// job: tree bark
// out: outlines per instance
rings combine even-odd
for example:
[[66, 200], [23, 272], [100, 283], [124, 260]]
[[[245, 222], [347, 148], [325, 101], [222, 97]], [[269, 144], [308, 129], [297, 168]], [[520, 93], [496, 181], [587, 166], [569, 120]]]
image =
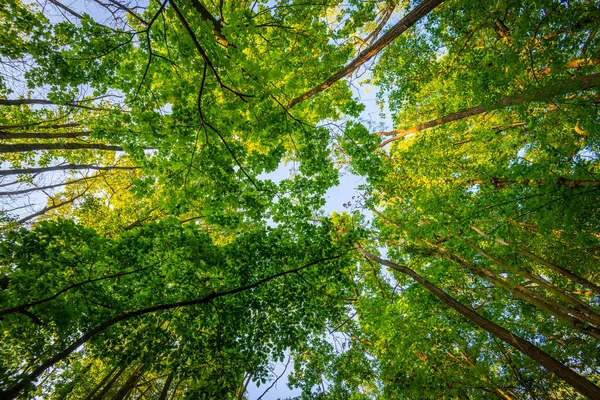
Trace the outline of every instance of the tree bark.
[[0, 99], [0, 106], [4, 105], [5, 106], [35, 105], [46, 105], [67, 106], [77, 108], [85, 109], [95, 111], [116, 111], [117, 109], [113, 110], [104, 108], [93, 107], [84, 105], [79, 102], [72, 102], [61, 104], [53, 102], [49, 100], [43, 99]]
[[[524, 249], [520, 246], [515, 246], [511, 243], [496, 237], [495, 241], [505, 246], [513, 246], [520, 254], [524, 255], [556, 272], [561, 274], [571, 279], [575, 282], [587, 288], [600, 296], [600, 287], [580, 276], [560, 266], [550, 262]], [[480, 229], [474, 226], [469, 227], [482, 236], [488, 238], [492, 238]]]
[[167, 400], [168, 393], [173, 379], [174, 373], [172, 370], [167, 377], [167, 378], [164, 385], [158, 400]]
[[144, 365], [142, 364], [135, 369], [127, 380], [119, 390], [115, 394], [112, 398], [112, 400], [125, 400], [133, 389], [142, 376], [144, 369]]
[[0, 154], [5, 153], [17, 153], [34, 151], [53, 150], [79, 150], [84, 149], [110, 151], [124, 151], [122, 147], [118, 146], [95, 143], [35, 143], [31, 144], [27, 143], [21, 143], [19, 144], [0, 144]]
[[30, 139], [39, 139], [46, 140], [70, 138], [76, 138], [88, 136], [92, 133], [90, 132], [82, 131], [62, 132], [58, 133], [50, 134], [46, 132], [16, 132], [0, 131], [0, 140]]
[[[103, 400], [108, 392], [121, 375], [122, 375], [126, 368], [127, 367], [123, 366], [111, 380], [102, 388], [102, 385], [104, 384], [104, 380], [95, 388], [93, 392], [88, 395], [85, 400]], [[95, 393], [101, 388], [103, 389], [94, 397]]]
[[430, 282], [408, 267], [399, 265], [380, 258], [366, 251], [357, 244], [357, 249], [362, 255], [387, 267], [407, 275], [416, 281], [446, 305], [450, 307], [493, 336], [498, 338], [517, 350], [528, 356], [549, 371], [572, 386], [577, 391], [583, 395], [591, 399], [600, 399], [600, 388], [582, 376], [567, 367], [563, 364], [528, 341], [517, 336], [511, 332], [491, 321], [484, 318], [478, 314], [472, 309], [464, 305]]
[[97, 334], [104, 331], [122, 321], [159, 311], [168, 310], [176, 308], [209, 303], [215, 299], [225, 296], [236, 294], [242, 292], [259, 287], [263, 284], [280, 277], [298, 272], [311, 266], [322, 262], [340, 258], [341, 255], [316, 260], [297, 268], [281, 272], [259, 280], [254, 283], [234, 289], [213, 293], [202, 298], [173, 303], [158, 305], [122, 314], [103, 323], [89, 330], [73, 343], [63, 350], [39, 365], [30, 373], [21, 375], [21, 380], [15, 385], [7, 390], [0, 392], [0, 398], [4, 400], [12, 400], [19, 396], [22, 391], [48, 369], [66, 358]]
[[523, 276], [533, 282], [544, 288], [571, 305], [571, 307], [566, 307], [557, 303], [552, 300], [553, 305], [564, 312], [573, 316], [583, 322], [586, 322], [597, 327], [600, 326], [600, 316], [586, 304], [574, 298], [538, 275], [534, 274], [523, 267], [519, 268], [509, 264], [467, 241], [466, 244], [475, 251], [483, 255], [498, 266], [505, 268]]
[[[562, 309], [560, 305], [554, 301], [532, 291], [525, 287], [511, 282], [506, 278], [499, 276], [494, 272], [480, 266], [473, 265], [467, 260], [441, 246], [436, 246], [440, 249], [439, 254], [448, 260], [466, 268], [474, 274], [496, 286], [501, 288], [512, 294], [518, 298], [529, 303], [559, 320], [569, 325], [577, 328], [595, 338], [600, 340], [600, 329], [590, 325], [580, 319], [570, 315], [567, 311]], [[429, 243], [430, 246], [435, 246]]]
[[132, 170], [139, 169], [139, 167], [129, 166], [100, 166], [81, 164], [82, 165], [67, 164], [65, 165], [61, 165], [46, 167], [32, 168], [18, 169], [0, 170], [0, 176], [6, 176], [28, 174], [33, 174], [63, 170], [86, 170], [84, 169], [93, 170]]
[[443, 2], [443, 0], [423, 0], [419, 5], [414, 8], [395, 25], [370, 46], [364, 50], [353, 60], [345, 67], [317, 86], [305, 93], [295, 98], [287, 105], [287, 109], [290, 109], [299, 103], [315, 95], [328, 88], [341, 79], [349, 75], [376, 55], [394, 40], [428, 14], [435, 8]]
[[464, 109], [430, 121], [405, 129], [396, 130], [388, 132], [379, 132], [378, 135], [385, 136], [394, 136], [380, 143], [381, 148], [392, 142], [415, 133], [451, 122], [477, 115], [486, 112], [503, 108], [511, 105], [525, 103], [535, 101], [542, 101], [557, 95], [565, 94], [577, 91], [583, 91], [600, 85], [600, 73], [583, 76], [577, 77], [569, 81], [565, 81], [553, 84], [552, 86], [534, 90], [530, 93], [504, 97], [496, 102], [491, 106], [487, 108], [481, 105]]

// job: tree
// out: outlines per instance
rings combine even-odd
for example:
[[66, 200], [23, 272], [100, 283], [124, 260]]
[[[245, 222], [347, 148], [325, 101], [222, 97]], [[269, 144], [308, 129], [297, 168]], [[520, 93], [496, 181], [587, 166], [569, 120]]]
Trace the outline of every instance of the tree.
[[[554, 2], [384, 1], [228, 1], [174, 0], [143, 2], [97, 1], [31, 3], [9, 0], [0, 13], [0, 142], [2, 218], [0, 293], [3, 367], [1, 392], [5, 398], [244, 398], [249, 382], [268, 383], [267, 392], [281, 376], [268, 372], [274, 362], [294, 366], [288, 384], [302, 389], [301, 398], [569, 398], [598, 396], [600, 319], [596, 265], [599, 258], [598, 227], [598, 5], [588, 1]], [[367, 179], [360, 193], [345, 205], [352, 214], [326, 216], [320, 211], [325, 195], [345, 169]], [[395, 129], [383, 133], [360, 114], [364, 108], [351, 86], [376, 85], [380, 107], [391, 112]], [[269, 174], [288, 168], [289, 176], [276, 182]]]

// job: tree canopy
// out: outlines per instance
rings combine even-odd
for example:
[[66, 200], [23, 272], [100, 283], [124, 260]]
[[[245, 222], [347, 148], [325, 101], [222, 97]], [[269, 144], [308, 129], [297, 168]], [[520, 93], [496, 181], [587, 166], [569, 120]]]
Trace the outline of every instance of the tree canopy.
[[[265, 398], [289, 368], [288, 386], [299, 389], [298, 399], [600, 399], [600, 161], [600, 5], [597, 1], [335, 0], [316, 2], [301, 0], [76, 0], [5, 0], [0, 13], [0, 399], [251, 399], [250, 382], [260, 387]], [[345, 173], [361, 177], [363, 182], [335, 213], [322, 209]], [[364, 90], [376, 92], [375, 106], [361, 98]]]

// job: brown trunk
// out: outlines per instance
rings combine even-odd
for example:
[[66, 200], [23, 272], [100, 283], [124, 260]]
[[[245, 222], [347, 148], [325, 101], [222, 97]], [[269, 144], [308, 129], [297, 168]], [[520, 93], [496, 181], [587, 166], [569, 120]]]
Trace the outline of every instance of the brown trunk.
[[61, 104], [56, 103], [49, 100], [43, 99], [0, 99], [0, 106], [4, 105], [5, 106], [35, 105], [45, 105], [66, 106], [96, 111], [116, 111], [117, 109], [113, 110], [88, 106], [81, 104], [81, 102], [73, 102]]
[[123, 400], [127, 398], [127, 397], [134, 388], [137, 383], [143, 375], [144, 366], [140, 365], [135, 369], [127, 380], [124, 384], [115, 394], [112, 398], [112, 400]]
[[177, 393], [178, 389], [182, 382], [182, 380], [179, 380], [176, 384], [174, 388], [173, 393], [171, 395], [170, 400], [174, 400]]
[[518, 268], [499, 259], [482, 249], [468, 242], [465, 243], [475, 251], [483, 255], [497, 265], [522, 275], [526, 278], [539, 285], [571, 305], [574, 308], [567, 308], [556, 303], [556, 307], [567, 313], [572, 315], [583, 322], [586, 322], [597, 327], [600, 326], [600, 316], [586, 304], [577, 299], [573, 298], [569, 293], [557, 287], [545, 279], [533, 273], [526, 268]]
[[409, 276], [420, 284], [441, 301], [486, 331], [494, 337], [497, 337], [512, 347], [520, 351], [549, 371], [572, 386], [575, 390], [591, 399], [600, 399], [600, 388], [582, 376], [567, 367], [528, 341], [521, 338], [491, 321], [484, 318], [471, 309], [456, 300], [442, 290], [425, 279], [408, 267], [395, 264], [387, 260], [382, 259], [366, 251], [357, 245], [358, 251], [366, 257], [399, 272]]
[[166, 380], [158, 400], [166, 400], [173, 378], [174, 374], [172, 370], [168, 376]]
[[0, 196], [13, 196], [20, 195], [36, 191], [41, 191], [51, 189], [81, 182], [91, 179], [95, 179], [103, 176], [103, 174], [98, 175], [88, 176], [80, 179], [68, 181], [52, 185], [42, 186], [19, 190], [9, 191], [0, 191]]
[[93, 392], [88, 395], [85, 400], [91, 400], [89, 399], [98, 400], [103, 400], [114, 384], [126, 369], [124, 365], [117, 373], [99, 393], [95, 396], [94, 396], [97, 391], [103, 386], [104, 380], [95, 388]]
[[77, 150], [84, 149], [95, 150], [118, 151], [123, 151], [123, 148], [119, 146], [110, 145], [95, 143], [35, 143], [33, 144], [25, 143], [19, 144], [0, 144], [0, 154], [5, 153], [17, 153], [34, 151], [53, 150]]
[[342, 256], [338, 255], [312, 261], [300, 267], [278, 273], [259, 280], [254, 283], [248, 285], [225, 291], [212, 293], [202, 298], [173, 303], [158, 305], [122, 314], [107, 321], [91, 329], [81, 336], [73, 343], [52, 357], [43, 362], [33, 369], [31, 373], [21, 375], [21, 381], [6, 391], [0, 391], [0, 398], [4, 400], [11, 400], [16, 398], [29, 384], [37, 379], [42, 374], [57, 363], [67, 358], [75, 351], [97, 334], [104, 331], [120, 322], [144, 315], [156, 312], [195, 305], [207, 304], [216, 299], [222, 297], [236, 294], [256, 288], [270, 281], [286, 275], [298, 273], [300, 271], [322, 262], [338, 259]]
[[64, 165], [60, 165], [48, 167], [17, 169], [0, 170], [0, 176], [6, 176], [28, 174], [33, 174], [57, 171], [62, 170], [132, 170], [139, 169], [139, 167], [129, 166], [106, 166], [84, 165], [79, 165], [68, 164]]
[[514, 295], [518, 298], [529, 303], [571, 326], [576, 327], [593, 337], [600, 340], [600, 329], [590, 326], [579, 319], [562, 310], [560, 305], [555, 302], [540, 295], [520, 285], [512, 283], [511, 281], [498, 275], [494, 272], [483, 267], [474, 265], [458, 255], [440, 246], [435, 246], [440, 249], [439, 254], [448, 260], [466, 268], [474, 274], [498, 287], [503, 289]]
[[14, 132], [0, 131], [0, 140], [28, 139], [36, 139], [49, 140], [53, 139], [74, 138], [89, 136], [91, 132], [82, 131], [68, 132], [64, 132], [51, 134], [46, 132]]
[[384, 141], [379, 145], [382, 147], [396, 140], [398, 140], [408, 135], [448, 123], [480, 114], [489, 111], [500, 109], [511, 105], [525, 103], [535, 101], [542, 101], [557, 95], [586, 90], [600, 85], [600, 73], [583, 76], [577, 77], [569, 81], [558, 82], [549, 87], [535, 90], [530, 93], [504, 97], [487, 108], [481, 105], [461, 110], [447, 115], [415, 126], [410, 128], [386, 132], [379, 132], [380, 136], [394, 136]]
[[503, 261], [471, 243], [465, 242], [469, 247], [475, 251], [483, 255], [495, 264], [517, 274], [521, 275], [544, 288], [567, 302], [572, 304], [575, 308], [566, 307], [550, 299], [545, 299], [542, 301], [546, 302], [556, 309], [561, 311], [578, 319], [583, 323], [587, 322], [592, 325], [598, 326], [600, 319], [598, 315], [583, 302], [584, 310], [579, 309], [582, 305], [569, 295], [564, 293], [558, 288], [543, 278], [532, 273], [524, 268], [518, 268]]
[[391, 28], [368, 48], [359, 53], [359, 55], [346, 66], [319, 85], [298, 97], [294, 99], [287, 105], [287, 109], [290, 109], [299, 103], [330, 87], [339, 80], [349, 75], [376, 55], [394, 40], [428, 14], [436, 7], [441, 4], [444, 0], [423, 0], [419, 5], [414, 8], [395, 25]]
[[[496, 238], [496, 242], [506, 246], [513, 246], [520, 254], [524, 255], [537, 262], [571, 279], [581, 285], [589, 289], [597, 294], [600, 294], [600, 287], [589, 281], [562, 267], [548, 261], [524, 249], [520, 246], [514, 246], [513, 244], [502, 239]], [[474, 231], [487, 238], [491, 237], [476, 227], [472, 226], [471, 227]]]

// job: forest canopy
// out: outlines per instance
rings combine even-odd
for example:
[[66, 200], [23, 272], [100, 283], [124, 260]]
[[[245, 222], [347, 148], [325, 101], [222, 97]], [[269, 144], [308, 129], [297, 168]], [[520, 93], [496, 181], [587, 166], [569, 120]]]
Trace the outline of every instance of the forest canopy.
[[[379, 0], [3, 0], [0, 11], [0, 399], [260, 399], [275, 396], [302, 399], [600, 399], [600, 5], [597, 1]], [[344, 210], [325, 212], [326, 195], [343, 197]], [[346, 175], [362, 182], [355, 189], [337, 186]], [[295, 390], [275, 392], [277, 383]]]

